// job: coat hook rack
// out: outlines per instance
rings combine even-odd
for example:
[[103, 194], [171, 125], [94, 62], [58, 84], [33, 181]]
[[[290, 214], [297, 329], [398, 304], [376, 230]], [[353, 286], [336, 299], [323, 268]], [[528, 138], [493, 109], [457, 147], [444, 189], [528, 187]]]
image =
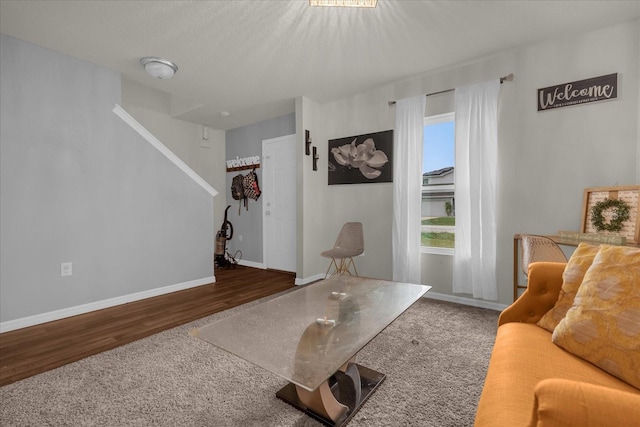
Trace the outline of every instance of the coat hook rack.
[[312, 156], [313, 162], [313, 170], [315, 171], [319, 170], [317, 168], [317, 162], [319, 158], [318, 154], [317, 153], [317, 149], [314, 145], [313, 150], [313, 158]]
[[309, 130], [305, 130], [305, 153], [306, 155], [310, 155], [310, 146], [312, 142], [312, 141]]

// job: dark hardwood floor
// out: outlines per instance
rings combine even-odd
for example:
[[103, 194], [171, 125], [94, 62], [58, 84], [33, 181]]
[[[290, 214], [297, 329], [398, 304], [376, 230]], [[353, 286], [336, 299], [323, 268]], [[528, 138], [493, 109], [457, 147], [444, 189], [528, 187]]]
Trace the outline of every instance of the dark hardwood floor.
[[189, 322], [293, 287], [295, 276], [289, 273], [238, 266], [233, 268], [215, 270], [216, 283], [151, 298], [0, 334], [0, 387], [87, 357]]

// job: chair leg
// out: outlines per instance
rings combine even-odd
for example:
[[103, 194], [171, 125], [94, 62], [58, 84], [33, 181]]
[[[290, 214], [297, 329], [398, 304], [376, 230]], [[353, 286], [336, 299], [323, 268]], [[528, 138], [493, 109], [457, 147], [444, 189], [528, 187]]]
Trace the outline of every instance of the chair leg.
[[[332, 258], [324, 278], [329, 277], [329, 273], [333, 265], [334, 270], [330, 276], [331, 276], [338, 274], [345, 275], [353, 275], [358, 276], [358, 273], [353, 258], [349, 257], [350, 258], [340, 258], [339, 262], [334, 258]], [[353, 266], [354, 274], [351, 273], [351, 266]]]
[[349, 272], [348, 270], [348, 266], [346, 263], [344, 258], [343, 257], [340, 261], [340, 265], [339, 274], [345, 275], [344, 274]]
[[350, 257], [349, 259], [351, 264], [353, 267], [355, 274], [355, 276], [358, 276], [358, 274], [355, 263], [353, 259], [353, 258]]
[[332, 266], [334, 266], [335, 270], [331, 275], [332, 276], [338, 273], [339, 268], [336, 262], [335, 258], [332, 258], [326, 273], [325, 274], [325, 278], [329, 276], [329, 271], [330, 271]]
[[353, 259], [351, 257], [347, 258], [341, 259], [339, 274], [348, 275], [354, 275], [351, 271], [351, 267], [353, 266], [355, 276], [358, 276], [357, 270], [354, 263]]

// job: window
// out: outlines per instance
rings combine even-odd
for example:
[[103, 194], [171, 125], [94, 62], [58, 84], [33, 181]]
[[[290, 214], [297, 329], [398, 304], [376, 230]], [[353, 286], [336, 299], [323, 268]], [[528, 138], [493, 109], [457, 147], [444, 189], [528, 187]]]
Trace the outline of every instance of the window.
[[454, 135], [455, 129], [454, 113], [449, 113], [434, 116], [426, 117], [424, 124], [421, 214], [421, 244], [423, 253], [453, 254], [455, 234], [455, 199], [454, 195], [455, 139]]

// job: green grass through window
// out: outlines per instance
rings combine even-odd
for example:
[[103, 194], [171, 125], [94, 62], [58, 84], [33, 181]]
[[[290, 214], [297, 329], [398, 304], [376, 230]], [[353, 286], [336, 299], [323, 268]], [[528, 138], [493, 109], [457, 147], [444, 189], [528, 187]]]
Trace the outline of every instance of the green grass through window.
[[[421, 245], [423, 246], [443, 248], [455, 248], [455, 234], [452, 229], [452, 231], [423, 231], [421, 234]], [[438, 217], [421, 220], [421, 225], [446, 226], [455, 226], [455, 217]]]
[[432, 225], [451, 226], [455, 226], [455, 217], [451, 216], [453, 217], [438, 217], [426, 219], [423, 219], [421, 222], [422, 225]]
[[454, 248], [455, 238], [454, 233], [442, 232], [421, 232], [421, 245], [424, 246], [446, 248]]

